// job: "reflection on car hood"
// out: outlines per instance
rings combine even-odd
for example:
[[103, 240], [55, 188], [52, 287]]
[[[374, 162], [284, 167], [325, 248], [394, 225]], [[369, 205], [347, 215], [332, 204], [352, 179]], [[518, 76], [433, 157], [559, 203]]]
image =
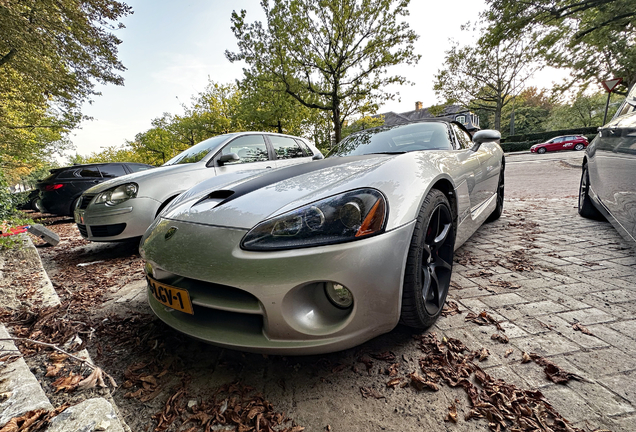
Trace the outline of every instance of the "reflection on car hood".
[[[99, 193], [116, 186], [131, 182], [135, 182], [141, 187], [143, 183], [155, 181], [160, 178], [165, 182], [167, 178], [176, 175], [182, 175], [190, 171], [195, 170], [205, 169], [205, 165], [198, 163], [193, 163], [191, 164], [186, 164], [163, 166], [122, 176], [106, 181], [87, 190], [86, 193], [91, 194]], [[209, 168], [211, 171], [211, 175], [214, 175], [213, 168]]]
[[[352, 157], [332, 158], [270, 171], [238, 179], [234, 176], [224, 176], [204, 181], [182, 196], [162, 217], [170, 219], [200, 224], [232, 227], [248, 229], [265, 219], [334, 194], [360, 187], [374, 187], [374, 182], [369, 180], [369, 175], [400, 156], [369, 155]], [[387, 182], [385, 174], [372, 177]]]

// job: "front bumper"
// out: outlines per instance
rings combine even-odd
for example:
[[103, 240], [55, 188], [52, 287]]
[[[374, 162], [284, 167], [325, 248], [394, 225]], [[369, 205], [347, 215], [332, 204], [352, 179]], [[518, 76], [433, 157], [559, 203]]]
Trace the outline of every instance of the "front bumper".
[[[412, 235], [414, 222], [378, 236], [347, 243], [286, 251], [252, 252], [241, 250], [239, 244], [247, 230], [200, 225], [163, 219], [156, 222], [143, 238], [140, 250], [145, 260], [153, 266], [155, 280], [188, 290], [194, 309], [193, 315], [166, 308], [149, 293], [149, 303], [155, 314], [169, 326], [192, 337], [217, 345], [247, 351], [278, 354], [316, 354], [349, 348], [393, 329], [399, 321], [404, 270], [408, 249]], [[353, 306], [347, 310], [338, 309], [328, 301], [320, 284], [325, 281], [336, 282], [348, 288], [353, 294]], [[175, 227], [177, 232], [166, 240], [166, 232]]]
[[[117, 241], [142, 236], [154, 219], [160, 203], [154, 199], [142, 197], [138, 197], [126, 201], [116, 206], [108, 206], [104, 204], [89, 204], [84, 210], [82, 203], [75, 209], [74, 214], [75, 221], [82, 236], [92, 241]], [[83, 195], [82, 199], [86, 199]]]

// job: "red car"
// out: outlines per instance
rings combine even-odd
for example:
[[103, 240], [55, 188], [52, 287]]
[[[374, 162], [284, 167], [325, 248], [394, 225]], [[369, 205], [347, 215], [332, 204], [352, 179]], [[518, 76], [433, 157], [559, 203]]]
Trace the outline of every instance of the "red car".
[[571, 135], [567, 136], [561, 136], [550, 139], [546, 142], [533, 145], [530, 150], [532, 152], [542, 154], [548, 151], [571, 150], [575, 150], [579, 151], [585, 149], [589, 143], [586, 137], [578, 135]]

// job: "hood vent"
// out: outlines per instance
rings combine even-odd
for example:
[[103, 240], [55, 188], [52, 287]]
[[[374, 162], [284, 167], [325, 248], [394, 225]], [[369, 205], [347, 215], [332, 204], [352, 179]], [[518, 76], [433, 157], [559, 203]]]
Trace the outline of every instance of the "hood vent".
[[231, 196], [236, 192], [229, 190], [217, 190], [212, 192], [205, 196], [194, 204], [193, 207], [203, 203], [211, 201], [218, 205]]

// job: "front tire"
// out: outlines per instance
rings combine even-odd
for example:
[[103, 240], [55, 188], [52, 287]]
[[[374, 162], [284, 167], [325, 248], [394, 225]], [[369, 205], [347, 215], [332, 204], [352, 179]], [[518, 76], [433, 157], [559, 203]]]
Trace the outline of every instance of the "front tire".
[[542, 147], [538, 149], [537, 152], [538, 154], [542, 154], [546, 153], [546, 149], [543, 147]]
[[504, 171], [505, 167], [502, 163], [497, 190], [497, 205], [494, 211], [490, 214], [486, 220], [486, 222], [492, 222], [500, 218], [503, 212], [504, 200], [504, 188], [505, 184], [504, 177]]
[[589, 219], [600, 220], [604, 219], [602, 215], [594, 205], [589, 195], [589, 178], [588, 165], [584, 164], [582, 168], [582, 173], [579, 191], [578, 208], [578, 212], [581, 216]]
[[432, 326], [441, 313], [449, 290], [452, 268], [455, 239], [455, 233], [451, 208], [447, 198], [441, 191], [434, 189], [428, 193], [420, 210], [416, 223], [408, 254], [405, 272], [402, 301], [401, 323], [415, 328], [424, 329]]

